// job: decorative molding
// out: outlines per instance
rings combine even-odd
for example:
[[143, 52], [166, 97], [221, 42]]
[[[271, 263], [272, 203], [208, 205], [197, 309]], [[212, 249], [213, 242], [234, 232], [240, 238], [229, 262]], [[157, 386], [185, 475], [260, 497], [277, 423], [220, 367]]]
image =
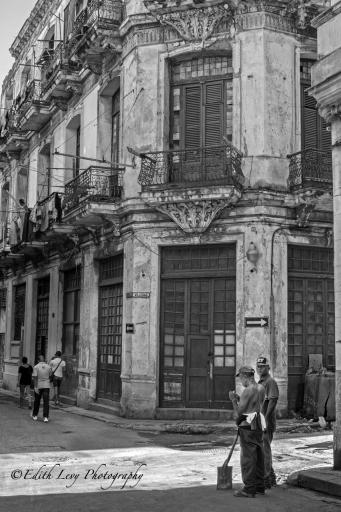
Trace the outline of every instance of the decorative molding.
[[296, 203], [295, 212], [297, 224], [298, 228], [306, 228], [310, 222], [310, 218], [312, 214], [315, 210], [321, 201], [322, 196], [329, 195], [331, 201], [331, 193], [326, 192], [322, 190], [308, 190], [299, 194], [296, 198]]
[[335, 104], [322, 107], [319, 107], [319, 113], [325, 120], [328, 124], [332, 123], [335, 120], [337, 120], [341, 118], [341, 103], [339, 104]]
[[184, 41], [199, 43], [201, 48], [205, 48], [207, 39], [212, 35], [216, 28], [223, 19], [226, 19], [231, 27], [234, 25], [233, 12], [230, 6], [226, 2], [204, 7], [185, 7], [163, 8], [164, 2], [153, 2], [150, 0], [145, 0], [145, 5], [149, 11], [161, 25], [165, 25], [170, 27], [175, 30]]
[[230, 207], [239, 199], [240, 195], [236, 193], [234, 187], [226, 197], [216, 198], [208, 199], [210, 198], [175, 202], [166, 202], [150, 205], [173, 220], [185, 233], [196, 234], [200, 234], [205, 232], [213, 221], [222, 210], [228, 207]]

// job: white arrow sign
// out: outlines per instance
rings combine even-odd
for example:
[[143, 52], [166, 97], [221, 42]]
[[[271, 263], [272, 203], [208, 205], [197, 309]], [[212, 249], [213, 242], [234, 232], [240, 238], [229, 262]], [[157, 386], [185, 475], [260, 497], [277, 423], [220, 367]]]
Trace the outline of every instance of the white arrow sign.
[[248, 327], [265, 327], [269, 325], [268, 317], [261, 317], [259, 318], [245, 318], [245, 326]]

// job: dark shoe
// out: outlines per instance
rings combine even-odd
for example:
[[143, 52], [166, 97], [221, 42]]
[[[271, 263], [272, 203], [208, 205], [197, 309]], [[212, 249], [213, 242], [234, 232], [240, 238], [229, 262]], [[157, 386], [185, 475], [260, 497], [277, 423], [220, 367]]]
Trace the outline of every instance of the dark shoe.
[[256, 494], [266, 495], [265, 494], [265, 489], [258, 489], [260, 490], [256, 490]]
[[247, 492], [242, 489], [235, 491], [234, 494], [235, 497], [252, 498], [256, 497], [255, 496], [255, 494], [252, 494]]

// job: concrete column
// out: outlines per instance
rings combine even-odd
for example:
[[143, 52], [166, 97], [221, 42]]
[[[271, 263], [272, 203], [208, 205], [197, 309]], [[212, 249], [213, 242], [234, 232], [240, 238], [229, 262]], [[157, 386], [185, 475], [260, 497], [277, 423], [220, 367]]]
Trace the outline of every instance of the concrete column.
[[31, 274], [26, 277], [25, 318], [25, 323], [24, 321], [25, 328], [24, 339], [23, 354], [28, 358], [29, 362], [32, 366], [36, 363], [35, 358], [36, 323], [37, 319], [37, 288], [36, 283], [32, 274]]
[[265, 186], [285, 190], [288, 173], [288, 163], [287, 154], [291, 153], [295, 136], [293, 129], [295, 122], [295, 44], [295, 38], [289, 34], [267, 29], [261, 24], [257, 25], [259, 18], [257, 12], [253, 21], [255, 25], [254, 30], [246, 30], [237, 34], [234, 46], [235, 98], [238, 102], [234, 107], [240, 111], [235, 113], [236, 118], [240, 117], [240, 126], [236, 125], [234, 132], [234, 142], [242, 150], [244, 157], [244, 173], [251, 187], [261, 187]]
[[[336, 420], [334, 428], [334, 469], [341, 470], [341, 257], [340, 259], [341, 251], [341, 146], [333, 146], [333, 175], [334, 209], [334, 253], [335, 257], [334, 264], [335, 309], [335, 355], [336, 359], [335, 364], [335, 388], [336, 410]], [[341, 119], [337, 118], [332, 123], [332, 141], [341, 140]]]
[[60, 320], [59, 313], [61, 298], [61, 290], [59, 276], [59, 271], [57, 267], [50, 270], [50, 283], [49, 306], [48, 333], [48, 348], [47, 361], [51, 361], [50, 360], [57, 350], [61, 350], [61, 343]]
[[86, 251], [83, 256], [82, 267], [82, 274], [80, 322], [79, 345], [79, 386], [77, 394], [77, 405], [87, 408], [90, 401], [96, 400], [97, 380], [97, 365], [98, 343], [98, 267], [95, 263], [93, 257], [95, 248], [91, 248]]
[[[139, 231], [138, 238], [129, 238], [125, 244], [124, 289], [123, 335], [122, 390], [121, 404], [123, 415], [131, 417], [153, 417], [157, 401], [157, 391], [156, 372], [158, 352], [158, 313], [159, 309], [158, 296], [158, 256], [148, 249], [151, 245], [150, 237]], [[134, 324], [134, 333], [125, 333], [126, 323]], [[138, 292], [139, 296], [135, 298], [129, 295], [133, 292]]]

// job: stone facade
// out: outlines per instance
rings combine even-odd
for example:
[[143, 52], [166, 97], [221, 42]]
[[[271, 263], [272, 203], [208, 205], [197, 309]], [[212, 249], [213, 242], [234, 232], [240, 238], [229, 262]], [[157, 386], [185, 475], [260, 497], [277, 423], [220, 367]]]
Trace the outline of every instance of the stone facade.
[[341, 248], [341, 203], [340, 198], [341, 184], [340, 179], [341, 151], [340, 147], [341, 133], [341, 67], [340, 63], [341, 45], [339, 36], [341, 28], [341, 2], [332, 1], [329, 9], [314, 20], [314, 24], [318, 32], [318, 49], [319, 59], [312, 71], [312, 84], [311, 93], [317, 100], [321, 114], [331, 124], [333, 147], [333, 193], [334, 215], [335, 291], [335, 336], [336, 370], [335, 375], [336, 423], [334, 429], [334, 469], [341, 470], [341, 333], [341, 264], [340, 260]]
[[[307, 364], [306, 340], [295, 349], [295, 334], [288, 329], [293, 290], [293, 248], [307, 249], [312, 262], [331, 250], [332, 200], [327, 155], [302, 147], [301, 85], [302, 61], [316, 59], [316, 35], [309, 20], [323, 8], [320, 1], [306, 8], [306, 2], [192, 1], [117, 1], [51, 2], [38, 0], [39, 20], [32, 13], [11, 47], [16, 61], [3, 86], [2, 107], [9, 110], [3, 121], [1, 154], [3, 218], [4, 230], [1, 262], [3, 286], [8, 288], [3, 385], [15, 388], [18, 359], [26, 354], [32, 362], [45, 342], [47, 359], [61, 348], [67, 360], [64, 394], [81, 406], [88, 407], [96, 400], [120, 404], [121, 414], [132, 417], [154, 417], [171, 409], [201, 408], [231, 408], [225, 398], [227, 385], [235, 387], [235, 369], [244, 364], [253, 364], [261, 353], [270, 358], [271, 369], [280, 386], [279, 413], [288, 413], [288, 388], [292, 387], [289, 409], [294, 408], [297, 383], [302, 381]], [[325, 289], [325, 282], [333, 276], [319, 271], [301, 268], [305, 284], [309, 278]], [[28, 213], [36, 236], [24, 239], [17, 217]], [[19, 285], [25, 285], [25, 313], [20, 313]], [[306, 365], [295, 374], [293, 361], [298, 355]], [[33, 78], [39, 84], [39, 94], [26, 92]], [[39, 55], [30, 53], [33, 42], [41, 41]], [[43, 295], [42, 279], [48, 277], [50, 285]], [[23, 70], [34, 69], [34, 76], [23, 77]], [[265, 325], [257, 326], [257, 319], [266, 319]], [[320, 355], [327, 354], [324, 340]], [[227, 290], [221, 299], [222, 282]]]

